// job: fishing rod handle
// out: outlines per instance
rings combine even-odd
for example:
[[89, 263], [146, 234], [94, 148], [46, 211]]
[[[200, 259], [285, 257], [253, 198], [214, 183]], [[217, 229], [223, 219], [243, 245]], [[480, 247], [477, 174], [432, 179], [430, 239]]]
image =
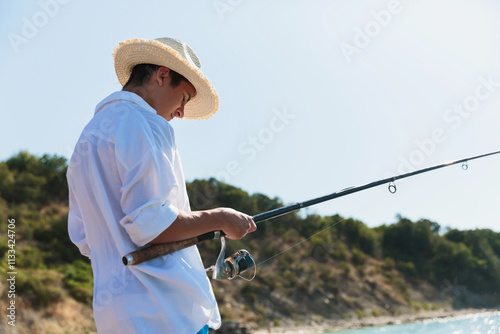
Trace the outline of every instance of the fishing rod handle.
[[184, 240], [166, 243], [156, 244], [136, 250], [122, 257], [123, 265], [136, 265], [154, 258], [169, 254], [185, 248], [193, 246], [200, 242], [208, 240], [216, 239], [220, 237], [226, 235], [221, 231], [212, 231], [199, 236], [194, 237]]

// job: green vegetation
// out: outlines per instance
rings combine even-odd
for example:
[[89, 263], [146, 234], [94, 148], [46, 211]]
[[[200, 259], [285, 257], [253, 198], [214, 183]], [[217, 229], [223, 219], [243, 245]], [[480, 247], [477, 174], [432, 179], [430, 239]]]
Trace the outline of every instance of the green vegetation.
[[[0, 225], [1, 237], [0, 255], [3, 259], [0, 266], [5, 269], [7, 265], [7, 254], [6, 241], [7, 219], [16, 219], [16, 265], [18, 269], [17, 284], [18, 294], [23, 295], [35, 307], [45, 307], [57, 302], [68, 293], [76, 299], [88, 303], [92, 296], [92, 287], [91, 271], [88, 259], [80, 255], [78, 249], [71, 243], [67, 232], [68, 192], [66, 178], [67, 162], [65, 158], [47, 155], [37, 157], [23, 151], [0, 164], [0, 217], [5, 223]], [[74, 277], [66, 273], [76, 266], [83, 267], [82, 276], [86, 281], [75, 284]], [[83, 296], [82, 290], [91, 292]]]
[[[249, 250], [257, 262], [261, 262], [294, 245], [301, 243], [279, 256], [261, 265], [255, 281], [212, 282], [224, 316], [239, 319], [234, 306], [240, 304], [245, 316], [253, 313], [253, 320], [265, 322], [269, 318], [276, 324], [283, 318], [298, 314], [297, 306], [306, 305], [307, 311], [320, 316], [356, 317], [361, 318], [371, 315], [396, 314], [405, 305], [413, 311], [435, 309], [448, 298], [456, 307], [475, 306], [474, 301], [466, 292], [478, 295], [495, 295], [500, 289], [500, 233], [485, 229], [464, 231], [452, 229], [442, 233], [439, 224], [425, 219], [414, 222], [398, 215], [394, 224], [370, 229], [360, 221], [335, 215], [324, 217], [312, 215], [303, 218], [296, 214], [289, 214], [260, 225], [257, 231], [242, 240], [228, 242], [228, 255], [242, 248]], [[18, 293], [25, 296], [33, 307], [46, 307], [68, 295], [85, 304], [91, 305], [93, 287], [90, 262], [80, 254], [67, 235], [68, 195], [66, 179], [67, 161], [61, 157], [46, 155], [38, 157], [25, 152], [21, 152], [0, 164], [0, 218], [5, 222], [9, 219], [16, 219], [16, 261], [19, 268]], [[223, 206], [234, 208], [252, 215], [279, 207], [284, 204], [277, 198], [270, 198], [262, 194], [251, 194], [213, 179], [188, 182], [188, 191], [193, 211]], [[428, 300], [410, 300], [410, 289], [425, 283], [433, 287], [438, 294]], [[199, 245], [206, 266], [212, 265], [218, 254], [220, 245], [214, 241]], [[6, 224], [0, 224], [0, 265], [6, 273], [7, 256]], [[360, 301], [362, 297], [370, 298], [372, 305], [366, 306]], [[497, 300], [479, 306], [499, 306]], [[301, 241], [332, 225], [306, 242]]]

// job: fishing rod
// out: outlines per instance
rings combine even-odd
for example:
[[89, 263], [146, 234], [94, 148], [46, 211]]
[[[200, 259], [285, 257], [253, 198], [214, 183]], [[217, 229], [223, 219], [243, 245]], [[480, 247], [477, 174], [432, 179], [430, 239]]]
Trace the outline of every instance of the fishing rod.
[[[152, 245], [135, 251], [123, 256], [122, 260], [125, 265], [133, 265], [189, 247], [208, 240], [221, 239], [221, 251], [215, 265], [206, 270], [213, 270], [213, 279], [231, 279], [252, 268], [255, 268], [255, 263], [249, 252], [245, 250], [241, 250], [226, 259], [224, 258], [225, 246], [224, 231], [213, 231], [188, 239], [174, 242]], [[470, 157], [448, 162], [430, 167], [403, 174], [382, 179], [377, 181], [362, 185], [350, 187], [327, 195], [300, 202], [258, 214], [252, 217], [256, 224], [320, 203], [368, 189], [385, 184], [389, 183], [388, 189], [392, 194], [397, 191], [395, 181], [456, 164], [462, 163], [462, 170], [468, 170], [468, 161], [482, 158], [500, 153], [499, 151], [489, 153]]]

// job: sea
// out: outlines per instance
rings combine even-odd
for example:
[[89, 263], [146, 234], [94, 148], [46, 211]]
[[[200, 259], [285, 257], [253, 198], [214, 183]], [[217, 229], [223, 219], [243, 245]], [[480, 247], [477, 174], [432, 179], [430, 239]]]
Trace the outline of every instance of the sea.
[[331, 334], [417, 334], [500, 334], [500, 311], [495, 312], [478, 313], [446, 318], [436, 318], [412, 323], [382, 326], [336, 332]]

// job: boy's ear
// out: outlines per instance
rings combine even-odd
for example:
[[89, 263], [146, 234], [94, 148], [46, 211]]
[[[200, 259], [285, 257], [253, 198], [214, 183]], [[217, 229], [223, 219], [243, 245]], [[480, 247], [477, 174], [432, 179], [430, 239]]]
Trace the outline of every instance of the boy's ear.
[[162, 66], [157, 70], [156, 75], [156, 81], [161, 88], [163, 85], [163, 80], [168, 76], [170, 69], [166, 67]]

